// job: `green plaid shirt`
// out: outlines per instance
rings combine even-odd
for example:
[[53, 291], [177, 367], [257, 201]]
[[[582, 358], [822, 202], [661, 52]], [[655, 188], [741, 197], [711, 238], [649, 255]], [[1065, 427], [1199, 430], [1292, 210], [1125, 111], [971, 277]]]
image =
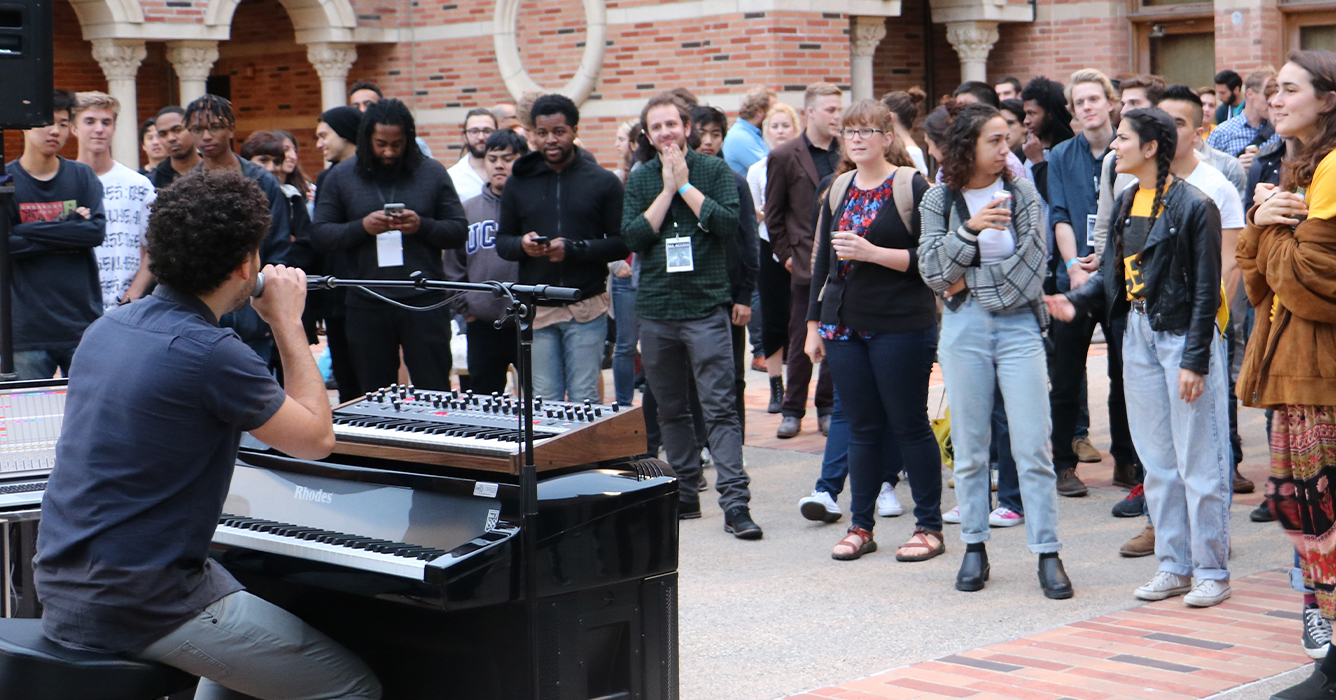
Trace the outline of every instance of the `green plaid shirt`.
[[[659, 157], [644, 163], [629, 176], [625, 189], [622, 228], [622, 236], [630, 249], [641, 256], [641, 272], [636, 308], [637, 317], [655, 320], [687, 320], [704, 318], [720, 307], [732, 304], [731, 287], [726, 264], [726, 250], [729, 239], [737, 235], [739, 208], [737, 187], [731, 170], [723, 159], [701, 155], [688, 149], [686, 155], [690, 183], [705, 196], [699, 219], [680, 195], [675, 195], [658, 233], [654, 231], [643, 214], [664, 189]], [[691, 236], [694, 270], [690, 272], [667, 273], [665, 240], [677, 236]]]

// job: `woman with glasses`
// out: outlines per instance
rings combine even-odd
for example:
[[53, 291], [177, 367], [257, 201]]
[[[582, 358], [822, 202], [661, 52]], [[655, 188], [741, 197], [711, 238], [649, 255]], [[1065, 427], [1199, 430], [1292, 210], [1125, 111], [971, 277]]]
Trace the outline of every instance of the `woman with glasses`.
[[831, 553], [834, 559], [851, 560], [877, 550], [873, 535], [875, 506], [884, 478], [884, 432], [888, 426], [899, 446], [915, 503], [916, 528], [911, 539], [896, 552], [898, 561], [922, 561], [944, 553], [940, 508], [940, 452], [927, 416], [928, 383], [938, 339], [934, 296], [918, 275], [919, 203], [929, 183], [912, 168], [896, 168], [887, 158], [894, 140], [891, 113], [881, 102], [861, 99], [844, 112], [841, 143], [856, 169], [837, 178], [820, 204], [805, 350], [815, 364], [827, 359], [850, 428], [849, 457], [852, 526]]
[[991, 574], [985, 547], [990, 535], [989, 427], [996, 388], [1000, 388], [1010, 429], [1011, 449], [1019, 474], [1029, 550], [1039, 555], [1038, 577], [1044, 594], [1050, 598], [1070, 598], [1074, 591], [1058, 556], [1056, 478], [1051, 459], [1047, 364], [1042, 333], [1049, 320], [1041, 298], [1047, 255], [1040, 200], [1032, 184], [1008, 172], [1008, 124], [997, 110], [981, 103], [953, 107], [939, 117], [941, 130], [932, 141], [940, 151], [942, 181], [923, 197], [919, 269], [928, 286], [945, 297], [939, 355], [951, 412], [951, 431], [955, 460], [955, 480], [966, 552], [954, 586], [961, 591], [982, 591]]

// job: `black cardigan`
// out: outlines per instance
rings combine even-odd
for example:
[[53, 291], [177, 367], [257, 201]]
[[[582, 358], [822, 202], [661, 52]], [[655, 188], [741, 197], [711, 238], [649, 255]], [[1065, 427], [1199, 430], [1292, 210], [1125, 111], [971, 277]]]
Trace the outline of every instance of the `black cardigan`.
[[[915, 174], [912, 187], [914, 202], [911, 231], [906, 230], [893, 199], [889, 198], [879, 210], [864, 238], [878, 247], [908, 250], [910, 266], [904, 271], [854, 260], [848, 278], [840, 279], [836, 273], [838, 261], [831, 244], [832, 231], [841, 217], [854, 186], [852, 182], [844, 198], [829, 216], [820, 218], [816, 251], [813, 256], [813, 280], [823, 280], [824, 284], [814, 283], [811, 288], [807, 321], [814, 320], [824, 324], [842, 324], [857, 331], [894, 333], [919, 331], [937, 325], [936, 303], [933, 293], [920, 276], [917, 265], [917, 250], [921, 229], [919, 205], [929, 186], [923, 175]], [[818, 205], [829, 208], [829, 190]]]

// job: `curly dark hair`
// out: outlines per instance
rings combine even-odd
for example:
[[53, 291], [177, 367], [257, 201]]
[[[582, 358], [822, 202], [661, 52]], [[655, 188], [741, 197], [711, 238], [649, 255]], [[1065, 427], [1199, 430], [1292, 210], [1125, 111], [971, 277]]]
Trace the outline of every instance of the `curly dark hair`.
[[[974, 173], [976, 148], [983, 126], [991, 120], [1001, 116], [997, 109], [987, 104], [974, 103], [961, 106], [953, 104], [949, 108], [950, 122], [942, 141], [934, 140], [943, 157], [941, 167], [943, 182], [956, 191], [964, 189]], [[1010, 181], [1010, 172], [1005, 167], [1000, 175], [1005, 181]]]
[[217, 289], [244, 260], [258, 249], [270, 226], [269, 201], [258, 185], [238, 171], [210, 169], [193, 172], [176, 180], [172, 185], [159, 191], [150, 216], [147, 234], [147, 251], [150, 257], [150, 270], [160, 282], [184, 293], [201, 295]]
[[[391, 98], [381, 100], [369, 106], [364, 114], [359, 127], [356, 149], [356, 172], [364, 177], [372, 177], [382, 173], [391, 176], [412, 176], [418, 167], [426, 158], [417, 145], [415, 121], [409, 108], [401, 101]], [[381, 165], [372, 145], [373, 135], [377, 124], [389, 126], [401, 126], [405, 146], [396, 166], [388, 169]]]

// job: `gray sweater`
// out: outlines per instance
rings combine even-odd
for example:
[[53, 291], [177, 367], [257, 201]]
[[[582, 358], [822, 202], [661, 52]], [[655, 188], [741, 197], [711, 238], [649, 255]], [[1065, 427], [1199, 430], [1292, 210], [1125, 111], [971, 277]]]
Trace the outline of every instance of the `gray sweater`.
[[979, 264], [978, 236], [967, 232], [952, 202], [954, 198], [945, 184], [936, 185], [926, 192], [920, 206], [922, 229], [918, 251], [919, 270], [924, 280], [933, 291], [941, 294], [963, 276], [971, 294], [989, 311], [996, 314], [1026, 309], [1033, 310], [1043, 328], [1048, 327], [1048, 315], [1042, 299], [1047, 253], [1040, 200], [1034, 186], [1025, 179], [1013, 179], [1007, 186], [1012, 195], [1013, 227], [1017, 238], [1013, 255], [995, 263]]
[[[501, 197], [493, 193], [490, 186], [485, 185], [480, 195], [464, 202], [463, 207], [468, 223], [468, 240], [463, 248], [447, 251], [445, 255], [445, 278], [453, 281], [484, 282], [488, 281], [517, 282], [519, 277], [519, 262], [503, 260], [496, 251], [495, 240], [500, 218]], [[469, 292], [460, 296], [454, 306], [458, 313], [484, 321], [494, 321], [503, 317], [508, 301], [483, 292]]]

